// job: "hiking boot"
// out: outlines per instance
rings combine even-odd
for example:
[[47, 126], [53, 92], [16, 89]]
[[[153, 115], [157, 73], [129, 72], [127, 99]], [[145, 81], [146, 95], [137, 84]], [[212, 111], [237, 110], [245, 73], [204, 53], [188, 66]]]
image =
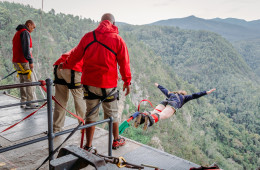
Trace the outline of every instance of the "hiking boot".
[[134, 126], [136, 129], [139, 125], [144, 123], [145, 121], [145, 114], [144, 113], [140, 113], [136, 118], [134, 125]]
[[145, 118], [143, 130], [147, 130], [147, 128], [153, 125], [155, 121], [154, 122], [154, 118], [150, 115], [146, 115]]
[[121, 146], [125, 145], [125, 139], [121, 137], [118, 138], [120, 139], [114, 140], [113, 139], [112, 149], [116, 149], [115, 150]]
[[37, 109], [41, 106], [37, 104], [29, 104], [31, 105], [26, 105], [25, 109], [26, 108], [27, 109]]

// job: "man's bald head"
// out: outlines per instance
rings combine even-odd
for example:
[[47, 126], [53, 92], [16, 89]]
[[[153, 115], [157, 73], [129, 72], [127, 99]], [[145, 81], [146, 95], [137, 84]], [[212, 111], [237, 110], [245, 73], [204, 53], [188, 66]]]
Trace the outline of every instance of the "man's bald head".
[[105, 20], [109, 20], [114, 26], [115, 22], [115, 19], [113, 15], [109, 13], [107, 13], [103, 15], [101, 19], [101, 22]]

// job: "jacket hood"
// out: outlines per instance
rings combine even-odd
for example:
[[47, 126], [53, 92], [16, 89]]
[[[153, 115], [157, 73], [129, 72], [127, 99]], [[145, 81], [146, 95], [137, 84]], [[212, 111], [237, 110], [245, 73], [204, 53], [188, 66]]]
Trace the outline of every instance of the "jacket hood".
[[118, 34], [119, 32], [117, 26], [113, 25], [110, 21], [106, 20], [105, 20], [103, 21], [99, 24], [99, 25], [96, 30], [97, 32], [106, 33], [114, 33]]
[[22, 29], [27, 29], [28, 31], [28, 28], [23, 24], [21, 24], [17, 26], [16, 30], [18, 31]]

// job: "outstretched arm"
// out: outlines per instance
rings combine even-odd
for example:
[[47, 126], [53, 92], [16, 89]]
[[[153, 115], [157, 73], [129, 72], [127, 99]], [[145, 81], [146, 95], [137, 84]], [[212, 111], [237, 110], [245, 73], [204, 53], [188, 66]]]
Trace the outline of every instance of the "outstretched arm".
[[184, 103], [185, 103], [193, 99], [196, 99], [201, 97], [207, 94], [209, 94], [216, 90], [215, 88], [213, 89], [212, 89], [208, 91], [203, 91], [198, 93], [194, 93], [191, 95], [185, 95], [184, 98]]
[[169, 97], [168, 92], [168, 90], [162, 86], [157, 83], [155, 83], [155, 86], [159, 88], [163, 94], [167, 97]]

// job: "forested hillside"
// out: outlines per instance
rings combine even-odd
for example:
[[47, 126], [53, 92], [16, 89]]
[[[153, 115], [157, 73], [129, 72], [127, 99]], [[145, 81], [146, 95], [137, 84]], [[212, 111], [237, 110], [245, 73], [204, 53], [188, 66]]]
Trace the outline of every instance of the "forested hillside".
[[[209, 96], [188, 103], [170, 119], [160, 122], [144, 133], [141, 128], [136, 129], [131, 127], [125, 131], [124, 136], [160, 149], [198, 164], [208, 165], [214, 162], [218, 163], [222, 169], [256, 169], [260, 164], [260, 126], [259, 79], [230, 43], [216, 34], [204, 31], [188, 31], [173, 27], [153, 26], [140, 26], [120, 25], [119, 30], [120, 34], [125, 40], [129, 50], [133, 80], [131, 94], [124, 100], [122, 121], [137, 109], [138, 102], [143, 99], [149, 99], [155, 105], [165, 98], [154, 85], [155, 81], [173, 91], [180, 89], [186, 90], [190, 93], [205, 90], [216, 87], [217, 91]], [[34, 20], [37, 26], [36, 31], [32, 33], [33, 43], [33, 53], [38, 63], [36, 67], [39, 79], [45, 79], [52, 76], [52, 65], [61, 54], [76, 46], [80, 39], [85, 33], [94, 29], [98, 24], [91, 20], [72, 15], [58, 14], [53, 10], [47, 13], [42, 13], [42, 27], [41, 23], [41, 11], [30, 7], [12, 3], [0, 2], [0, 78], [14, 70], [11, 62], [12, 54], [12, 39], [17, 25], [23, 23], [28, 19]], [[16, 77], [12, 76], [5, 80], [0, 82], [0, 85], [9, 84], [17, 82]], [[142, 110], [148, 110], [152, 108], [147, 105], [142, 105]], [[11, 93], [18, 95], [16, 90]], [[120, 89], [123, 82], [119, 82]]]
[[260, 77], [260, 38], [254, 38], [256, 39], [245, 40], [237, 41], [232, 43], [234, 46], [243, 57], [248, 64], [256, 74]]
[[259, 49], [260, 43], [259, 38], [260, 40], [260, 20], [248, 21], [232, 18], [222, 19], [218, 18], [212, 19], [206, 19], [198, 18], [194, 16], [188, 16], [190, 17], [171, 19], [158, 21], [150, 24], [154, 25], [178, 27], [183, 29], [194, 30], [200, 30], [209, 31], [217, 33], [221, 35], [225, 38], [232, 43], [232, 44], [238, 51], [242, 56], [247, 63], [260, 78], [260, 71], [259, 73], [260, 63], [260, 54]]
[[[172, 27], [140, 26], [125, 26], [120, 29], [128, 32], [135, 36], [138, 42], [145, 44], [146, 48], [150, 47], [154, 52], [162, 60], [168, 73], [175, 73], [182, 79], [189, 84], [193, 85], [200, 90], [208, 89], [216, 87], [218, 92], [206, 98], [212, 106], [205, 106], [199, 102], [199, 107], [195, 106], [195, 110], [190, 109], [188, 113], [184, 112], [185, 118], [187, 124], [193, 123], [192, 128], [197, 127], [197, 130], [193, 129], [186, 134], [185, 139], [193, 137], [188, 135], [199, 129], [204, 129], [203, 134], [210, 135], [203, 140], [210, 138], [213, 143], [220, 140], [222, 144], [217, 144], [223, 155], [228, 154], [227, 158], [234, 157], [232, 159], [243, 158], [232, 152], [232, 151], [242, 139], [234, 140], [244, 127], [248, 133], [258, 138], [260, 131], [259, 100], [260, 102], [259, 87], [259, 79], [250, 68], [239, 54], [230, 43], [217, 34], [203, 31], [187, 31]], [[173, 78], [168, 81], [178, 85], [178, 81]], [[173, 134], [180, 132], [179, 125], [175, 128], [179, 130]], [[202, 141], [191, 139], [196, 141], [195, 143], [202, 143]], [[181, 88], [188, 88], [187, 84], [183, 87], [176, 87]], [[196, 88], [190, 92], [198, 91]], [[198, 137], [199, 132], [194, 136]], [[157, 132], [162, 134], [162, 130]], [[186, 132], [181, 132], [182, 136]], [[184, 144], [182, 140], [179, 144]], [[210, 126], [209, 131], [206, 129]], [[211, 150], [209, 145], [208, 150]], [[160, 126], [164, 126], [162, 123]]]
[[[236, 116], [234, 119], [240, 121], [244, 112], [252, 110], [252, 115], [258, 116], [259, 111], [258, 104], [259, 94], [253, 94], [259, 87], [259, 79], [252, 71], [240, 55], [235, 50], [229, 42], [216, 34], [202, 31], [185, 31], [168, 27], [140, 26], [138, 29], [136, 26], [132, 32], [138, 37], [138, 40], [143, 42], [150, 46], [155, 52], [157, 54], [161, 56], [165, 63], [168, 63], [172, 66], [168, 69], [174, 71], [185, 80], [190, 83], [201, 89], [206, 89], [215, 87], [221, 90], [216, 94], [216, 98], [219, 99], [216, 103], [219, 107], [219, 111], [224, 111], [230, 117]], [[258, 125], [253, 131], [260, 134], [259, 122]], [[253, 123], [254, 123], [248, 120], [248, 126]], [[245, 106], [249, 106], [250, 109], [246, 109]], [[255, 116], [252, 121], [257, 120]], [[248, 95], [249, 93], [253, 95]]]

